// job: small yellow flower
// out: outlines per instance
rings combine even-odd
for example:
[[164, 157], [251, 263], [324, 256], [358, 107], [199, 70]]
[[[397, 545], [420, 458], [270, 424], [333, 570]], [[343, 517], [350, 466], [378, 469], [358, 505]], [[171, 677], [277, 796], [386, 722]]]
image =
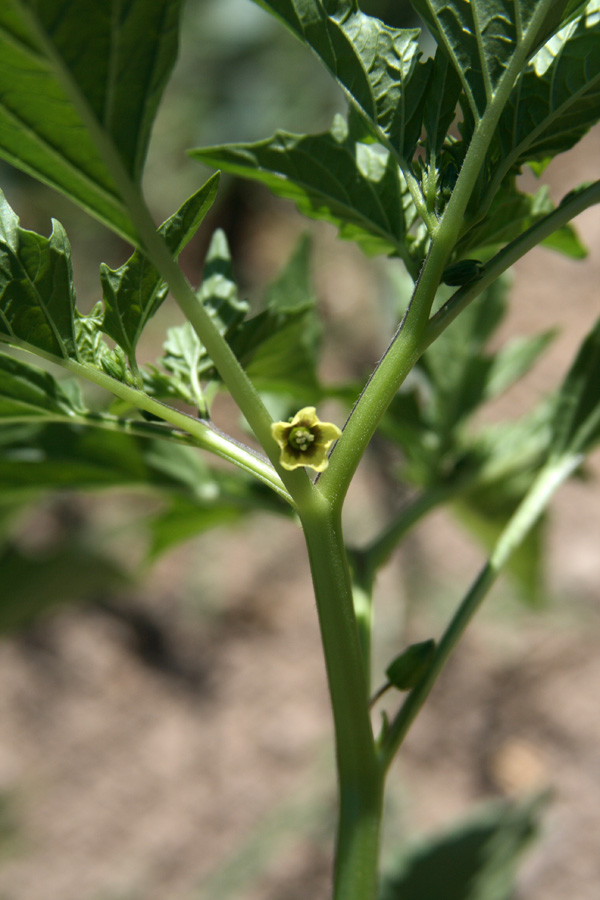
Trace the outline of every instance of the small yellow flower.
[[290, 471], [303, 466], [311, 467], [318, 472], [322, 472], [328, 467], [328, 452], [333, 442], [341, 436], [341, 430], [334, 424], [320, 421], [317, 416], [315, 407], [307, 407], [302, 409], [288, 422], [277, 422], [272, 424], [271, 428], [272, 436], [281, 448], [280, 463], [283, 468]]

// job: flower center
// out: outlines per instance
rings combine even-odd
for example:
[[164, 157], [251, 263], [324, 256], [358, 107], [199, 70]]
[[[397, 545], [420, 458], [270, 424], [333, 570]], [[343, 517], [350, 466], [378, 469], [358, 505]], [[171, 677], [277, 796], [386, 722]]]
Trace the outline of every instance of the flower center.
[[299, 426], [292, 429], [289, 436], [288, 441], [291, 447], [301, 452], [305, 452], [315, 440], [315, 437], [307, 427]]

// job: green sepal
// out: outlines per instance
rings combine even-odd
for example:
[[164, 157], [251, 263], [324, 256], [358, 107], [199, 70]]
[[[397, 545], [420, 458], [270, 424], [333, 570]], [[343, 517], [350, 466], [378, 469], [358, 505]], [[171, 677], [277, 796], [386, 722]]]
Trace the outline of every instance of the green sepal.
[[449, 286], [462, 286], [470, 283], [480, 278], [484, 267], [480, 260], [472, 259], [464, 259], [447, 266], [442, 275], [442, 282]]
[[436, 644], [432, 638], [427, 640], [410, 645], [390, 663], [385, 672], [390, 684], [399, 690], [404, 691], [410, 690], [423, 678], [431, 664], [435, 651]]

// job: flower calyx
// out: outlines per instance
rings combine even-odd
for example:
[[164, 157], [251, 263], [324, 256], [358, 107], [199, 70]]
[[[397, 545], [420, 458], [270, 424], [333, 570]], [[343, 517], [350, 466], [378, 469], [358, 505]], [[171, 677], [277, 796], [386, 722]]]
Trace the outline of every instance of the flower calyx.
[[334, 424], [320, 421], [316, 414], [316, 407], [305, 407], [287, 422], [277, 422], [272, 424], [271, 428], [272, 436], [281, 449], [280, 462], [282, 468], [290, 471], [300, 467], [309, 467], [318, 472], [323, 472], [328, 466], [328, 453], [331, 446], [342, 434], [341, 430]]

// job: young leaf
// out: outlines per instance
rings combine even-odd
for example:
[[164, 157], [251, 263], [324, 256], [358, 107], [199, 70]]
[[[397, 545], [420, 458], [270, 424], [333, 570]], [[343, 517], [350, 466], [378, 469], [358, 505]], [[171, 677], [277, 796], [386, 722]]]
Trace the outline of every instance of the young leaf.
[[[283, 271], [267, 291], [265, 309], [254, 316], [244, 319], [249, 304], [239, 299], [231, 268], [229, 252], [223, 232], [217, 232], [212, 242], [204, 278], [198, 294], [238, 358], [258, 388], [265, 391], [290, 393], [301, 400], [319, 390], [316, 374], [316, 360], [319, 343], [320, 329], [315, 312], [315, 299], [309, 276], [309, 241], [303, 237]], [[218, 372], [189, 324], [169, 329], [164, 355], [159, 361], [164, 373], [154, 366], [144, 374], [147, 389], [156, 396], [176, 397], [198, 407], [201, 413], [206, 414], [204, 395], [199, 381], [218, 381]]]
[[420, 136], [423, 110], [423, 97], [429, 80], [431, 64], [419, 64], [419, 29], [397, 29], [361, 12], [357, 0], [338, 0], [334, 4], [319, 0], [253, 0], [278, 18], [304, 43], [312, 49], [344, 90], [382, 144], [401, 160], [410, 160]]
[[77, 357], [74, 329], [75, 296], [69, 243], [63, 227], [54, 219], [50, 239], [20, 228], [18, 219], [0, 191], [0, 340], [27, 346], [46, 354], [64, 359]]
[[[138, 341], [147, 322], [156, 312], [167, 295], [168, 290], [156, 269], [139, 250], [135, 250], [129, 260], [116, 270], [112, 270], [105, 263], [101, 264], [100, 272], [105, 308], [101, 327], [106, 334], [113, 338], [126, 354], [133, 371], [138, 370], [135, 354]], [[176, 258], [195, 233], [212, 205], [217, 191], [219, 177], [218, 173], [211, 178], [158, 228], [172, 254]]]
[[61, 0], [4, 0], [0, 6], [0, 155], [13, 165], [60, 190], [119, 233], [135, 243], [135, 232], [113, 179], [99, 153], [96, 137], [99, 129], [112, 142], [133, 182], [140, 181], [153, 118], [177, 54], [177, 34], [181, 0], [133, 0], [125, 5], [118, 0], [78, 0], [69, 4]]
[[461, 88], [461, 83], [444, 50], [438, 47], [434, 60], [433, 74], [430, 82], [425, 100], [423, 118], [423, 124], [426, 134], [427, 156], [435, 159], [439, 154], [449, 129], [454, 119]]
[[[165, 351], [159, 362], [164, 372], [156, 367], [151, 367], [143, 373], [147, 389], [156, 396], [178, 398], [197, 407], [201, 415], [207, 415], [203, 390], [199, 382], [217, 377], [211, 360], [190, 323], [168, 329], [167, 339], [163, 346]], [[220, 333], [230, 338], [240, 324], [249, 308], [248, 303], [240, 299], [231, 264], [231, 257], [225, 234], [218, 229], [213, 236], [207, 255], [203, 279], [197, 294], [204, 307], [209, 313]]]
[[371, 144], [362, 142], [341, 116], [336, 116], [330, 131], [319, 135], [304, 136], [278, 132], [270, 139], [252, 144], [235, 144], [191, 150], [190, 155], [203, 162], [241, 176], [259, 181], [279, 196], [292, 200], [304, 215], [329, 222], [339, 229], [341, 238], [356, 241], [367, 254], [381, 253], [398, 255], [407, 261], [406, 235], [416, 216], [406, 185], [392, 154]]

